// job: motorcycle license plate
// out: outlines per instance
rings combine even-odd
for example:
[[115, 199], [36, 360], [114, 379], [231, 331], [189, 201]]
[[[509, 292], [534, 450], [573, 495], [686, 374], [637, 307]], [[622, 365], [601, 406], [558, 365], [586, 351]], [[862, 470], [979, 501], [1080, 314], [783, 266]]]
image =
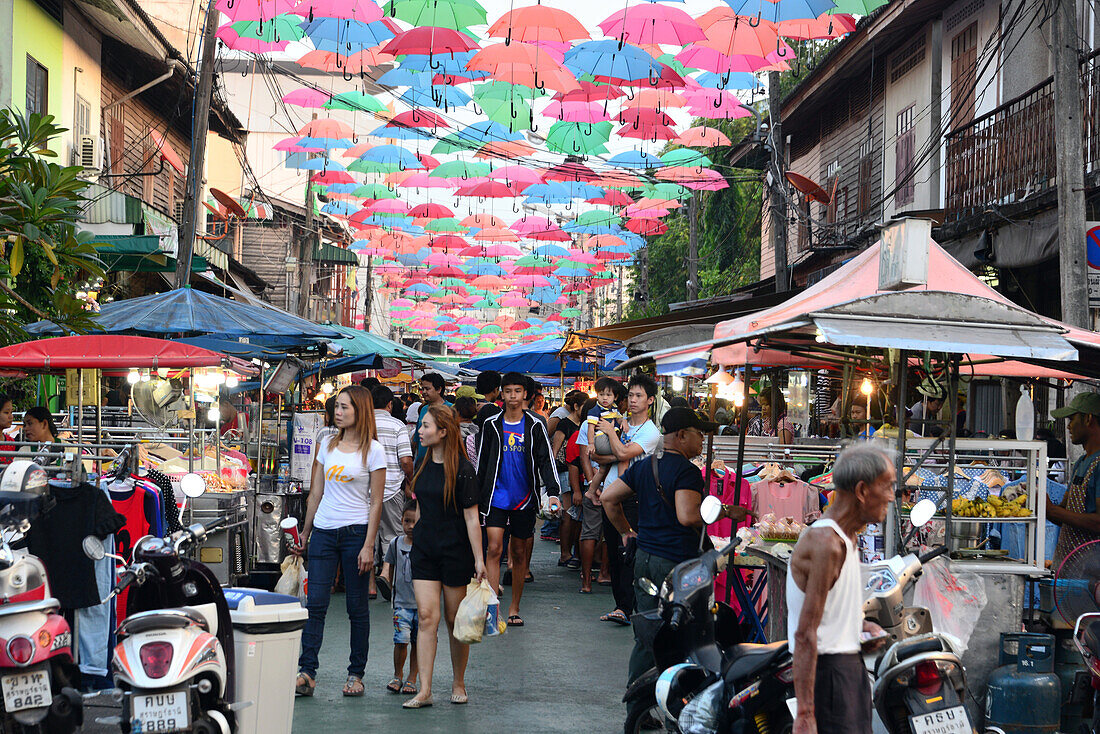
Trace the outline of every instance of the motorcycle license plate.
[[910, 716], [910, 724], [913, 734], [972, 734], [972, 729], [964, 706], [960, 705], [951, 708]]
[[49, 706], [52, 701], [52, 696], [48, 669], [39, 669], [0, 676], [0, 690], [2, 690], [5, 711], [11, 713], [27, 709]]
[[[154, 693], [134, 693], [132, 697], [132, 730], [144, 732], [171, 732], [189, 728], [189, 718], [188, 697], [186, 691], [165, 691]], [[140, 729], [135, 728], [140, 724]]]

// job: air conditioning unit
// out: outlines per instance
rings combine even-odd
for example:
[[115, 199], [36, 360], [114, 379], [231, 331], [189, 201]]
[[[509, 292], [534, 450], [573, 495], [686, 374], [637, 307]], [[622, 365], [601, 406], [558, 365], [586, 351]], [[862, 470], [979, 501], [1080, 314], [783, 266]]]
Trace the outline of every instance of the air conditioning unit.
[[83, 135], [78, 137], [76, 153], [77, 164], [87, 171], [98, 171], [99, 167], [98, 162], [99, 158], [98, 151], [98, 140], [95, 136], [89, 135]]

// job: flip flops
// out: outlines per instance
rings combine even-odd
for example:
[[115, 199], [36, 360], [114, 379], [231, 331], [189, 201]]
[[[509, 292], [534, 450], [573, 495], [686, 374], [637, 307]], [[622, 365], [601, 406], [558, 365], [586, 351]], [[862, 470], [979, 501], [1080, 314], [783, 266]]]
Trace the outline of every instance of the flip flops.
[[386, 690], [394, 694], [398, 694], [402, 692], [402, 680], [398, 678], [394, 678], [389, 681], [386, 686]]
[[296, 680], [295, 693], [296, 696], [311, 697], [314, 695], [316, 684], [314, 679], [310, 676], [304, 673], [299, 673]]
[[514, 627], [520, 627], [524, 626], [524, 620], [518, 615], [510, 615], [507, 619], [507, 626]]
[[622, 626], [629, 626], [630, 622], [626, 615], [619, 609], [616, 609], [611, 612], [600, 617], [600, 621], [613, 622]]

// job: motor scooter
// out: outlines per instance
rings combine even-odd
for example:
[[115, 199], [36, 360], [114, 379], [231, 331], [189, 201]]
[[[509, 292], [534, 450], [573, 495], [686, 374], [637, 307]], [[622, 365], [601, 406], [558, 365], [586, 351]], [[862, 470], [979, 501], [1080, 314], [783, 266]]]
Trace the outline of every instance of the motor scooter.
[[[128, 587], [126, 618], [120, 623], [111, 662], [112, 673], [122, 697], [122, 716], [97, 719], [98, 723], [119, 724], [125, 734], [134, 733], [189, 731], [195, 734], [231, 734], [235, 726], [234, 711], [248, 704], [231, 704], [226, 694], [233, 691], [233, 631], [226, 598], [215, 576], [205, 565], [186, 556], [187, 551], [204, 541], [207, 534], [227, 524], [220, 519], [206, 525], [194, 524], [165, 538], [148, 536], [135, 543], [132, 561], [121, 570], [110, 599]], [[85, 539], [85, 553], [92, 558], [104, 558], [103, 544], [91, 536]]]
[[[627, 734], [634, 734], [642, 729], [648, 719], [663, 721], [666, 728], [675, 732], [675, 717], [679, 711], [663, 711], [658, 701], [656, 689], [661, 673], [679, 664], [688, 663], [693, 671], [698, 671], [698, 686], [705, 680], [714, 680], [722, 673], [731, 649], [743, 641], [736, 613], [729, 605], [714, 599], [714, 580], [738, 544], [736, 538], [722, 550], [710, 550], [699, 557], [682, 562], [673, 569], [658, 589], [651, 579], [640, 578], [636, 582], [641, 590], [658, 598], [658, 608], [633, 615], [632, 622], [636, 637], [653, 653], [655, 665], [629, 684], [623, 699], [629, 709], [623, 730]], [[701, 510], [705, 520], [710, 512], [716, 520], [722, 505], [716, 497], [707, 497]]]
[[51, 597], [46, 569], [41, 560], [25, 552], [13, 550], [11, 544], [30, 529], [32, 520], [51, 506], [46, 473], [33, 461], [14, 461], [4, 472], [0, 485], [0, 644], [0, 690], [2, 697], [0, 732], [7, 734], [34, 730], [46, 734], [70, 734], [83, 723], [83, 698], [75, 688], [79, 683], [79, 671], [73, 659], [71, 629], [59, 610], [59, 601]]

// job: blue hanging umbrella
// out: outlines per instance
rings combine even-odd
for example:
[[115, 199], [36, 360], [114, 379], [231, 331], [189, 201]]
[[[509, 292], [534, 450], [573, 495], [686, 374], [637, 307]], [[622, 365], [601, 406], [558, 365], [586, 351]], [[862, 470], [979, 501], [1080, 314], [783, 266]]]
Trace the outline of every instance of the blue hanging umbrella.
[[423, 76], [431, 76], [423, 72], [417, 71], [403, 64], [387, 71], [376, 79], [377, 84], [390, 87], [405, 86], [413, 86], [419, 83], [419, 78]]
[[535, 247], [534, 252], [537, 255], [544, 258], [559, 257], [568, 257], [570, 253], [567, 249], [559, 245], [553, 244], [546, 244]]
[[593, 275], [592, 271], [578, 264], [565, 264], [554, 269], [553, 273], [557, 278], [580, 277], [589, 277]]
[[439, 109], [464, 107], [471, 101], [471, 97], [459, 88], [449, 85], [430, 85], [424, 86], [413, 86], [400, 96], [401, 100], [414, 107], [426, 107]]
[[344, 138], [318, 138], [306, 137], [297, 143], [298, 146], [304, 149], [320, 151], [331, 151], [337, 149], [344, 149], [352, 147], [354, 144], [351, 140]]
[[568, 203], [574, 198], [573, 193], [569, 186], [562, 182], [552, 181], [542, 184], [534, 184], [524, 189], [525, 203], [538, 203], [547, 204]]
[[303, 170], [328, 171], [346, 171], [346, 167], [342, 164], [329, 158], [320, 157], [307, 160], [300, 168]]
[[768, 0], [723, 0], [738, 15], [761, 18], [774, 22], [805, 19], [813, 19], [837, 7], [831, 0], [779, 0], [775, 2]]
[[399, 146], [390, 144], [373, 146], [360, 156], [360, 160], [395, 166], [405, 170], [414, 169], [423, 169], [424, 165], [420, 162], [415, 153]]
[[326, 187], [326, 192], [332, 194], [354, 194], [355, 190], [359, 187], [359, 184], [353, 183], [334, 183], [336, 184], [331, 184]]
[[328, 51], [348, 55], [362, 48], [372, 47], [392, 39], [396, 35], [385, 23], [378, 21], [366, 23], [354, 20], [322, 17], [303, 22], [302, 28], [318, 50]]
[[[162, 293], [103, 304], [96, 320], [99, 332], [159, 336], [168, 335], [191, 336], [206, 334], [222, 334], [234, 336], [272, 336], [322, 338], [340, 338], [340, 333], [280, 310], [250, 305], [185, 287]], [[28, 326], [26, 330], [32, 334], [61, 334], [63, 329], [48, 321], [40, 321]]]
[[346, 217], [350, 217], [360, 208], [345, 201], [330, 201], [321, 208], [322, 213]]
[[705, 87], [728, 90], [751, 90], [762, 86], [755, 75], [749, 72], [732, 72], [728, 74], [720, 74], [713, 72], [703, 72], [694, 77], [696, 82]]
[[612, 156], [607, 162], [612, 165], [623, 168], [645, 169], [657, 167], [661, 165], [660, 159], [656, 156], [650, 155], [642, 151], [636, 150], [630, 150]]
[[560, 370], [569, 375], [591, 374], [591, 368], [584, 363], [576, 360], [567, 360], [562, 370], [559, 354], [565, 343], [565, 339], [559, 337], [542, 339], [538, 341], [518, 345], [496, 353], [477, 357], [461, 364], [465, 368], [481, 370], [496, 370], [502, 372], [514, 371], [535, 375], [558, 375]]
[[370, 136], [403, 140], [425, 140], [432, 137], [430, 132], [421, 128], [408, 127], [400, 125], [394, 126], [383, 125], [367, 133]]
[[[643, 50], [630, 44], [622, 44], [617, 40], [587, 41], [575, 46], [565, 54], [563, 65], [578, 75], [587, 74], [625, 81], [638, 81], [658, 77], [662, 71], [660, 63]], [[745, 0], [745, 2], [762, 2], [765, 0]]]

